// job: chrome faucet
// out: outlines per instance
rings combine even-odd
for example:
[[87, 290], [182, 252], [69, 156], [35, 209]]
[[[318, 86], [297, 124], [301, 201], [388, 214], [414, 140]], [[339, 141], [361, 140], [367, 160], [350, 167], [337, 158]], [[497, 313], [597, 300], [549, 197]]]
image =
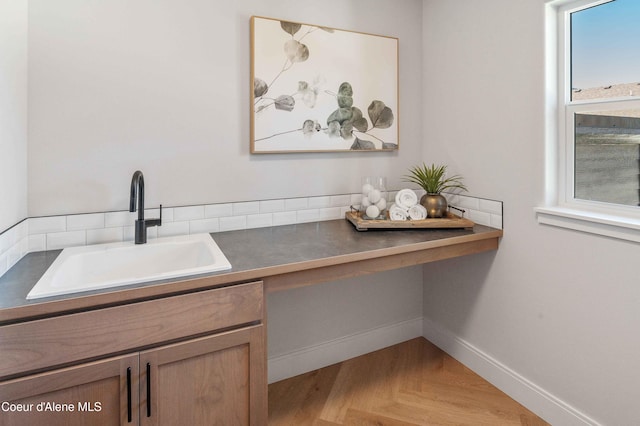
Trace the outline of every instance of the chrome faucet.
[[143, 173], [139, 170], [133, 173], [131, 182], [130, 199], [130, 212], [135, 212], [137, 203], [138, 218], [135, 222], [135, 244], [143, 244], [147, 242], [147, 227], [152, 226], [162, 226], [162, 206], [160, 203], [160, 217], [157, 219], [144, 219], [144, 182]]

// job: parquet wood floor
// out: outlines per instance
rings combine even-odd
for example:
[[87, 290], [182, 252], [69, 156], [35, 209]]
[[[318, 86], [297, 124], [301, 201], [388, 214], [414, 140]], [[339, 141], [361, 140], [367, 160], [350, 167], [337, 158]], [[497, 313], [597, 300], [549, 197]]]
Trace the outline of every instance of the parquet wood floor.
[[361, 426], [474, 425], [525, 425], [529, 426], [548, 425], [544, 421], [457, 361], [423, 338], [418, 338], [340, 363], [269, 385], [269, 426], [334, 426], [338, 425]]

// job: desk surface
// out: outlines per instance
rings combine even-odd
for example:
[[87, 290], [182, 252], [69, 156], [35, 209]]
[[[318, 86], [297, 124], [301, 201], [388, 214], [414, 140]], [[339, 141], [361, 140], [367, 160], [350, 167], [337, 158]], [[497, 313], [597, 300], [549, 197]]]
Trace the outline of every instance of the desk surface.
[[58, 255], [61, 250], [40, 252], [28, 254], [0, 279], [0, 324], [16, 322], [151, 299], [254, 280], [264, 280], [266, 291], [278, 291], [310, 284], [397, 268], [497, 249], [502, 230], [477, 225], [472, 229], [382, 230], [359, 232], [344, 219], [320, 222], [216, 233], [212, 236], [232, 265], [231, 270], [176, 279], [151, 282], [53, 297], [36, 300], [26, 300], [26, 295]]

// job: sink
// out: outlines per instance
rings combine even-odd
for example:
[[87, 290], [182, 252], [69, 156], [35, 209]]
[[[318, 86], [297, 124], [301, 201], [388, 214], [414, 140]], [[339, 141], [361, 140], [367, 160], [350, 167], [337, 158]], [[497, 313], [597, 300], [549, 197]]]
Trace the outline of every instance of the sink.
[[231, 265], [209, 233], [150, 239], [146, 244], [135, 244], [131, 242], [124, 242], [65, 248], [55, 260], [28, 294], [26, 299], [32, 299], [113, 287], [156, 280], [181, 277], [229, 269]]

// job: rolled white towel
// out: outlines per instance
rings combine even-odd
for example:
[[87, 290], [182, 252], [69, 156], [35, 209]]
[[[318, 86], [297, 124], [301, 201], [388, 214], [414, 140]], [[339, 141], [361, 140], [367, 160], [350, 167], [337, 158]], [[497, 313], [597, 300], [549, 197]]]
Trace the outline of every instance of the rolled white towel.
[[389, 211], [389, 216], [391, 220], [400, 221], [404, 221], [408, 219], [408, 215], [407, 210], [395, 204], [392, 204], [388, 211]]
[[420, 204], [416, 204], [409, 209], [408, 214], [411, 220], [423, 220], [427, 218], [427, 211], [425, 207]]
[[407, 210], [418, 203], [418, 199], [416, 194], [413, 190], [409, 189], [402, 189], [396, 194], [395, 201], [397, 205], [406, 209]]

